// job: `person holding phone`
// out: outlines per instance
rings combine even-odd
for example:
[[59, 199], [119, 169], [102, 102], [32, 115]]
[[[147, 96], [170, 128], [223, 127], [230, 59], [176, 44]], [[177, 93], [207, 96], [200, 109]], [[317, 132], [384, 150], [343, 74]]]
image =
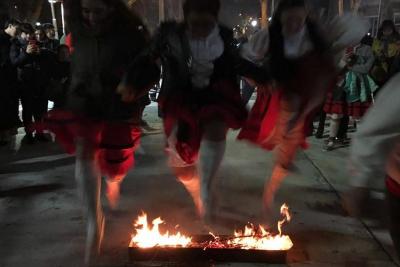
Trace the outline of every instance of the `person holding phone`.
[[20, 36], [14, 40], [10, 52], [11, 63], [18, 69], [18, 78], [20, 90], [20, 95], [22, 107], [22, 117], [25, 130], [25, 135], [23, 141], [28, 144], [33, 144], [35, 140], [42, 141], [49, 141], [43, 133], [43, 132], [33, 127], [33, 123], [41, 121], [44, 115], [47, 111], [47, 106], [48, 102], [45, 95], [46, 69], [43, 63], [47, 55], [41, 51], [34, 34], [34, 28], [29, 23], [23, 23], [20, 27]]

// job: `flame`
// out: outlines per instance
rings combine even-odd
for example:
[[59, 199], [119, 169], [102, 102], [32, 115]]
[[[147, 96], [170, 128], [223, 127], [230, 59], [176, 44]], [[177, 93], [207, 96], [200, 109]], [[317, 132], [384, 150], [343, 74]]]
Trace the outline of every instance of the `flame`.
[[245, 226], [244, 231], [235, 231], [233, 239], [228, 241], [229, 246], [238, 247], [242, 249], [269, 250], [288, 250], [292, 248], [293, 244], [289, 236], [285, 235], [273, 235], [260, 225], [258, 228], [258, 230], [252, 225]]
[[147, 218], [147, 214], [143, 213], [137, 220], [134, 224], [136, 228], [136, 234], [132, 235], [131, 244], [130, 246], [136, 246], [142, 248], [149, 248], [158, 246], [165, 247], [184, 247], [188, 246], [191, 242], [191, 238], [183, 235], [179, 232], [171, 236], [168, 231], [164, 234], [161, 234], [159, 230], [159, 225], [165, 223], [161, 218], [157, 218], [152, 221], [152, 226], [149, 226]]
[[280, 212], [283, 217], [284, 215], [284, 218], [278, 222], [278, 226], [279, 236], [282, 236], [282, 225], [287, 222], [290, 222], [291, 218], [291, 216], [289, 212], [289, 206], [288, 208], [287, 204], [283, 204], [280, 209]]
[[144, 213], [139, 217], [135, 223], [136, 234], [132, 235], [130, 247], [148, 248], [157, 247], [193, 247], [207, 249], [207, 248], [226, 249], [233, 248], [263, 250], [270, 250], [274, 251], [279, 250], [288, 250], [292, 248], [293, 244], [289, 236], [282, 234], [282, 226], [291, 220], [291, 216], [289, 212], [289, 207], [285, 204], [283, 204], [280, 210], [283, 219], [278, 222], [278, 230], [279, 234], [274, 235], [261, 226], [256, 227], [249, 223], [243, 230], [235, 231], [233, 237], [227, 238], [223, 238], [210, 232], [209, 234], [214, 238], [214, 240], [203, 243], [192, 242], [192, 238], [183, 235], [179, 232], [173, 235], [169, 235], [169, 231], [162, 235], [159, 230], [159, 225], [164, 223], [160, 217], [152, 221], [152, 226], [149, 226], [146, 213]]

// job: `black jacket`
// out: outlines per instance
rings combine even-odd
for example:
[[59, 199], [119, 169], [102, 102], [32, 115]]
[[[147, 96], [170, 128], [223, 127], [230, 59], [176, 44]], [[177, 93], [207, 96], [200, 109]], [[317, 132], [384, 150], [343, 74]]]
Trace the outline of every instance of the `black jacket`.
[[135, 58], [146, 46], [147, 42], [147, 33], [141, 25], [134, 28], [127, 28], [122, 25], [116, 25], [114, 30], [102, 34], [97, 36], [81, 28], [71, 33], [74, 40], [74, 51], [72, 55], [71, 70], [71, 84], [67, 96], [66, 109], [92, 118], [104, 120], [129, 120], [138, 118], [140, 112], [139, 103], [125, 103], [121, 101], [121, 96], [117, 94], [116, 90], [130, 64]]
[[40, 46], [45, 49], [49, 49], [47, 50], [54, 52], [52, 53], [56, 53], [59, 46], [60, 46], [60, 42], [58, 40], [54, 39], [52, 39], [46, 38], [45, 41], [41, 42], [40, 41]]
[[18, 114], [17, 81], [17, 75], [16, 68], [12, 66], [10, 59], [10, 55], [11, 39], [9, 35], [4, 32], [0, 32], [0, 130], [9, 129], [15, 127], [18, 123]]
[[3, 31], [1, 32], [0, 33], [0, 85], [1, 87], [5, 87], [10, 83], [12, 83], [16, 81], [17, 75], [16, 69], [11, 63], [10, 56], [11, 42], [11, 37]]
[[24, 41], [19, 39], [13, 39], [10, 52], [10, 59], [13, 66], [17, 67], [18, 71], [18, 80], [23, 83], [28, 83], [38, 89], [43, 89], [46, 85], [49, 80], [49, 74], [54, 66], [55, 58], [55, 54], [45, 49], [41, 49], [40, 54], [30, 54], [26, 53], [26, 49], [28, 44]]
[[[190, 69], [191, 53], [188, 39], [185, 32], [185, 24], [174, 22], [167, 22], [162, 24], [154, 37], [150, 46], [142, 55], [137, 58], [131, 67], [125, 82], [132, 85], [135, 88], [141, 88], [145, 87], [149, 84], [158, 82], [160, 77], [148, 75], [157, 73], [149, 71], [158, 60], [161, 60], [163, 81], [160, 95], [189, 91], [192, 86]], [[237, 76], [241, 76], [248, 77], [261, 83], [267, 79], [265, 72], [252, 63], [240, 57], [237, 43], [234, 39], [232, 30], [220, 25], [220, 34], [224, 44], [224, 52], [214, 63], [214, 72], [211, 78], [210, 84], [218, 80], [229, 80], [235, 83], [237, 82]]]

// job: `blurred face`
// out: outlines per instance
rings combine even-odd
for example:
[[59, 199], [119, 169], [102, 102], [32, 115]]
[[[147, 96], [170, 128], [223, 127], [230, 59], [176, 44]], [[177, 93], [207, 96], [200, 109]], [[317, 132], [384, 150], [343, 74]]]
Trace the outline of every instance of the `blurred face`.
[[43, 31], [41, 30], [36, 30], [35, 33], [36, 39], [41, 42], [42, 41], [45, 39], [45, 35]]
[[190, 12], [187, 19], [188, 29], [189, 32], [193, 38], [198, 39], [203, 39], [210, 35], [210, 34], [216, 25], [217, 23], [217, 18], [211, 14], [204, 13]]
[[21, 32], [21, 36], [20, 34], [21, 39], [25, 41], [29, 41], [31, 39], [35, 37], [36, 36], [32, 33], [29, 33]]
[[55, 30], [51, 28], [49, 29], [47, 29], [46, 32], [46, 36], [50, 39], [54, 39], [55, 37]]
[[113, 9], [106, 5], [103, 1], [95, 0], [81, 0], [82, 13], [82, 17], [87, 28], [94, 33], [98, 33], [104, 30], [109, 23], [113, 10]]
[[387, 27], [383, 29], [383, 35], [389, 37], [387, 36], [391, 36], [393, 33], [393, 29], [391, 27]]
[[303, 7], [294, 7], [283, 11], [283, 12], [281, 16], [282, 32], [283, 36], [290, 36], [299, 33], [303, 28], [305, 24], [307, 16], [308, 15], [306, 9]]

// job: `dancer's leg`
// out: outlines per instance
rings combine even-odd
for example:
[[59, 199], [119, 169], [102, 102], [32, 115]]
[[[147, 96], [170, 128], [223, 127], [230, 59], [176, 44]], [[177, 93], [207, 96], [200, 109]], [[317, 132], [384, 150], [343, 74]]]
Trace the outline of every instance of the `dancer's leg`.
[[226, 128], [225, 123], [218, 121], [214, 121], [204, 125], [204, 134], [200, 149], [199, 170], [200, 171], [201, 197], [205, 211], [205, 216], [208, 217], [212, 215], [211, 210], [215, 204], [215, 196], [214, 187], [216, 174], [222, 162], [225, 153], [226, 143]]
[[172, 169], [178, 180], [183, 184], [185, 188], [191, 196], [196, 207], [197, 212], [201, 218], [202, 217], [204, 216], [204, 210], [200, 195], [200, 181], [197, 170], [197, 166], [195, 165], [190, 165], [192, 166], [180, 167], [175, 167], [171, 166]]
[[346, 115], [345, 117], [344, 115], [340, 122], [339, 131], [338, 129], [337, 137], [342, 140], [343, 140], [347, 139], [347, 135], [349, 123], [350, 117]]
[[171, 132], [167, 139], [168, 145], [168, 164], [171, 168], [178, 180], [178, 181], [182, 183], [187, 191], [191, 196], [196, 207], [197, 212], [201, 218], [204, 216], [204, 211], [202, 202], [200, 196], [200, 181], [197, 169], [197, 163], [192, 164], [188, 164], [182, 159], [177, 151], [176, 152], [177, 137], [176, 137], [178, 129], [176, 125]]
[[76, 158], [75, 175], [78, 186], [78, 190], [83, 203], [84, 211], [87, 217], [87, 231], [85, 257], [85, 263], [89, 264], [98, 254], [100, 249], [103, 234], [104, 220], [100, 199], [101, 183], [101, 178], [96, 161], [95, 149], [92, 143], [84, 139], [79, 139], [77, 142]]
[[264, 188], [263, 203], [266, 210], [270, 210], [274, 201], [275, 195], [284, 179], [289, 173], [289, 169], [294, 159], [298, 149], [304, 141], [304, 119], [299, 118], [293, 127], [292, 126], [288, 132], [288, 126], [290, 121], [294, 116], [293, 112], [284, 104], [276, 127], [278, 142], [275, 152], [276, 154], [276, 160], [270, 177], [266, 182]]
[[117, 175], [119, 176], [112, 177], [108, 177], [106, 180], [106, 186], [107, 184], [106, 192], [106, 196], [109, 203], [109, 205], [111, 209], [115, 209], [118, 205], [120, 197], [120, 186], [122, 182], [126, 175]]
[[341, 120], [343, 116], [339, 114], [332, 114], [331, 116], [330, 129], [329, 138], [325, 147], [325, 149], [329, 151], [334, 149], [335, 145], [335, 140], [338, 134]]

